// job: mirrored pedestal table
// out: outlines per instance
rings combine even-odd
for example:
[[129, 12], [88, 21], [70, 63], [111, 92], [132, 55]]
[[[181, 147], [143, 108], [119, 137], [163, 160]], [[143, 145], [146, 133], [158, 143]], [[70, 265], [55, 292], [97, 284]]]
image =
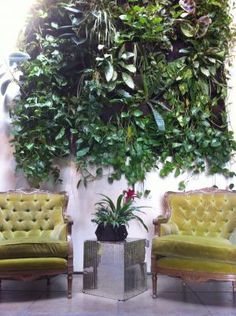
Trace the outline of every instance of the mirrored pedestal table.
[[100, 242], [96, 240], [88, 240], [84, 242], [84, 263], [83, 286], [83, 292], [89, 294], [115, 299], [120, 300], [126, 300], [147, 290], [147, 281], [146, 277], [147, 273], [147, 269], [145, 261], [145, 251], [146, 239], [127, 239], [126, 241], [120, 242]]

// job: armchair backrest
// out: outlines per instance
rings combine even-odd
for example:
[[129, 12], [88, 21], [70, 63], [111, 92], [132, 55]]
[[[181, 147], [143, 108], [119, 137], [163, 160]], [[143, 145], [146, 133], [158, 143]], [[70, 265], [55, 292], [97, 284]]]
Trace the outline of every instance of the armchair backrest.
[[170, 222], [176, 223], [180, 234], [189, 235], [229, 238], [230, 235], [236, 227], [236, 192], [211, 188], [213, 189], [203, 189], [181, 193], [179, 192], [167, 192], [164, 197], [167, 215], [170, 217]]
[[37, 190], [33, 191], [28, 191], [15, 190], [17, 191], [0, 192], [0, 240], [5, 240], [17, 238], [38, 237], [43, 239], [48, 238], [55, 240], [60, 239], [66, 240], [66, 226], [63, 218], [68, 202], [68, 198], [65, 192], [55, 193], [49, 193], [51, 192]]

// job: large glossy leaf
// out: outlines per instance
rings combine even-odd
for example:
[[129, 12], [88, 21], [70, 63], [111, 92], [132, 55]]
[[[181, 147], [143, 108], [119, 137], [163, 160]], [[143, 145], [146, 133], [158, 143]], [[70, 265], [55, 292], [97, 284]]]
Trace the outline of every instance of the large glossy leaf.
[[112, 63], [108, 61], [106, 66], [105, 69], [105, 75], [107, 82], [110, 82], [112, 80], [114, 73], [114, 69], [112, 64], [110, 64]]
[[160, 131], [165, 131], [165, 123], [163, 119], [163, 118], [158, 111], [156, 111], [150, 103], [148, 103], [152, 111], [155, 121], [157, 126]]
[[134, 73], [135, 73], [137, 69], [136, 69], [135, 65], [131, 64], [128, 64], [128, 65], [124, 63], [120, 63], [122, 67], [128, 70], [129, 72]]
[[55, 140], [59, 140], [62, 139], [62, 138], [65, 134], [65, 128], [61, 128], [60, 132], [58, 133], [55, 139]]
[[180, 26], [182, 33], [187, 37], [194, 37], [196, 34], [196, 28], [190, 24], [188, 23], [182, 23]]
[[77, 150], [76, 157], [78, 158], [82, 158], [83, 157], [89, 152], [90, 148], [88, 147], [82, 149], [78, 151]]
[[200, 71], [203, 72], [201, 73], [208, 77], [210, 76], [210, 73], [208, 69], [204, 67], [200, 67]]
[[123, 60], [127, 60], [131, 58], [135, 57], [135, 54], [131, 52], [126, 52], [122, 54], [121, 57]]
[[134, 81], [133, 81], [132, 77], [128, 74], [124, 72], [122, 74], [122, 78], [125, 83], [129, 88], [134, 89], [135, 87]]

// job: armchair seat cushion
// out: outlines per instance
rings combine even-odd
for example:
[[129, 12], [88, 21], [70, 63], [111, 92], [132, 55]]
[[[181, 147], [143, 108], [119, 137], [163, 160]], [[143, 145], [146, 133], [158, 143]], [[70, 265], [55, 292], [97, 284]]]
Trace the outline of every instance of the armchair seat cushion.
[[195, 258], [186, 258], [164, 257], [156, 261], [158, 268], [162, 268], [175, 270], [180, 271], [187, 271], [193, 273], [199, 272], [208, 273], [232, 274], [236, 274], [236, 264], [232, 264], [223, 262], [213, 261]]
[[188, 235], [179, 235], [173, 234], [160, 237], [155, 237], [153, 240], [153, 254], [157, 256], [162, 256], [180, 258], [196, 258], [206, 260], [211, 260], [220, 262], [236, 264], [236, 246], [231, 244], [229, 240], [224, 238], [218, 237], [219, 238], [213, 237], [194, 236]]
[[29, 258], [50, 257], [67, 258], [68, 254], [68, 241], [56, 240], [44, 239], [36, 237], [32, 237], [30, 238], [21, 238], [5, 240], [0, 241], [0, 259], [6, 259]]
[[33, 270], [34, 271], [38, 270], [41, 271], [47, 270], [48, 271], [62, 270], [67, 268], [67, 260], [62, 258], [50, 257], [52, 258], [32, 258], [10, 259], [6, 259], [0, 260], [0, 274], [7, 271], [8, 272], [15, 272], [19, 271], [23, 276], [23, 274]]

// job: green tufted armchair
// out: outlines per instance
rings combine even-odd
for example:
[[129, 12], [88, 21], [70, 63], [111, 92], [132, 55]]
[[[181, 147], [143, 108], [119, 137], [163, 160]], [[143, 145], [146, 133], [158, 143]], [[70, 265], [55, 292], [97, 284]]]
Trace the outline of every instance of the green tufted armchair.
[[233, 289], [235, 288], [236, 276], [236, 192], [211, 188], [209, 189], [203, 189], [181, 193], [179, 192], [167, 192], [164, 197], [164, 204], [165, 212], [164, 216], [160, 216], [154, 221], [155, 229], [155, 234], [152, 244], [152, 263], [153, 297], [157, 296], [157, 274], [164, 274], [176, 277], [180, 277], [185, 280], [198, 281], [217, 280], [233, 282]]
[[7, 279], [31, 280], [46, 277], [49, 282], [49, 277], [63, 273], [67, 273], [68, 279], [68, 298], [71, 298], [72, 292], [73, 258], [73, 252], [71, 236], [71, 231], [72, 221], [65, 213], [68, 202], [68, 198], [66, 192], [52, 193], [38, 190], [25, 192], [17, 189], [17, 191], [0, 192], [0, 280]]

